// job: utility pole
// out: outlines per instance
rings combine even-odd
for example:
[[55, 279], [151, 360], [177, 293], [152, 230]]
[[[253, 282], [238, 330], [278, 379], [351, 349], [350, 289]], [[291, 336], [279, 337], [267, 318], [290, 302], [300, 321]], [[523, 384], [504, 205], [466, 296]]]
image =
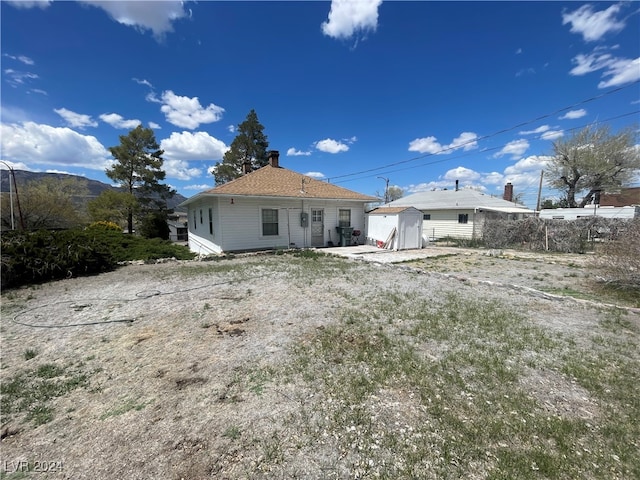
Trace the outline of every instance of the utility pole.
[[541, 173], [539, 185], [536, 210], [538, 213], [539, 214], [541, 206], [541, 192], [542, 188], [543, 178], [544, 171], [541, 171]]
[[389, 179], [387, 178], [382, 177], [378, 176], [377, 178], [381, 179], [385, 181], [385, 185], [384, 202], [385, 204], [389, 203], [388, 194], [388, 189]]
[[[13, 189], [15, 188], [16, 197], [18, 209], [20, 215], [20, 219], [22, 230], [24, 230], [24, 223], [20, 206], [17, 187], [14, 170], [7, 162], [0, 160], [0, 163], [4, 164], [8, 168], [9, 172], [9, 181], [10, 203], [11, 227], [12, 230], [15, 230], [15, 220], [13, 200]], [[12, 185], [12, 179], [13, 181], [13, 188]]]
[[11, 226], [11, 230], [15, 230], [15, 220], [13, 202], [13, 192], [11, 176], [11, 168], [6, 162], [2, 161], [2, 163], [6, 165], [8, 168], [9, 191], [10, 197], [10, 206]]

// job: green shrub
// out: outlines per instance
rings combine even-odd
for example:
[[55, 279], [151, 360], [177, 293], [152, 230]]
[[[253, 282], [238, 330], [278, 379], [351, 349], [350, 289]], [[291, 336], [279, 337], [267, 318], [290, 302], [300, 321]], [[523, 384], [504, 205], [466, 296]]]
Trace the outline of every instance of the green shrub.
[[116, 231], [111, 228], [98, 227], [81, 230], [49, 231], [43, 230], [32, 232], [11, 231], [3, 233], [1, 239], [1, 274], [2, 288], [10, 288], [53, 280], [101, 273], [115, 269], [119, 262], [138, 260], [147, 261], [160, 258], [192, 259], [194, 255], [185, 246], [175, 245], [168, 241], [157, 239], [150, 240]]
[[139, 229], [142, 236], [149, 239], [154, 238], [159, 238], [164, 240], [168, 240], [170, 236], [170, 230], [166, 218], [166, 213], [162, 212], [151, 212], [143, 218]]
[[124, 230], [119, 225], [114, 222], [108, 221], [98, 221], [90, 224], [87, 228], [90, 229], [97, 229], [108, 230], [117, 232], [121, 232]]

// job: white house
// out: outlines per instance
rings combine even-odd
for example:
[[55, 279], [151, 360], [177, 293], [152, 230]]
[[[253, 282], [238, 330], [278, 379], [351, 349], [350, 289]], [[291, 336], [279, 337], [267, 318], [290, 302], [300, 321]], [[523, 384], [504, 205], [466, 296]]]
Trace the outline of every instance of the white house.
[[[524, 206], [502, 198], [489, 195], [476, 190], [457, 188], [453, 190], [426, 191], [408, 195], [386, 205], [390, 207], [411, 206], [421, 211], [423, 215], [423, 233], [427, 238], [435, 240], [445, 237], [469, 239], [481, 237], [483, 224], [488, 219], [494, 218], [519, 219], [534, 215], [535, 211]], [[511, 198], [512, 192], [512, 184], [506, 184], [504, 197]]]
[[366, 243], [377, 246], [394, 250], [415, 249], [422, 248], [423, 238], [423, 215], [421, 211], [413, 207], [379, 207], [367, 213]]
[[640, 218], [640, 206], [626, 206], [620, 207], [597, 205], [588, 205], [582, 208], [568, 208], [546, 209], [540, 210], [539, 215], [540, 219], [559, 220], [578, 220], [576, 219], [596, 216], [605, 218], [618, 219], [627, 219]]
[[378, 199], [365, 195], [279, 167], [279, 153], [272, 150], [269, 154], [269, 164], [229, 182], [198, 194], [183, 202], [180, 206], [188, 209], [188, 240], [190, 250], [200, 254], [282, 248], [323, 247], [330, 243], [340, 244], [336, 227], [352, 227], [356, 230], [365, 230], [365, 204]]

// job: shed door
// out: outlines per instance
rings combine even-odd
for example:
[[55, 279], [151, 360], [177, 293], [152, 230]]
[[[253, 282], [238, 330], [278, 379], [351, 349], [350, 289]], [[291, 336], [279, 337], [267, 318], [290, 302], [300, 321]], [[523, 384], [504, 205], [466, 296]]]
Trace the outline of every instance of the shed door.
[[311, 247], [320, 247], [324, 246], [324, 213], [323, 209], [311, 209]]

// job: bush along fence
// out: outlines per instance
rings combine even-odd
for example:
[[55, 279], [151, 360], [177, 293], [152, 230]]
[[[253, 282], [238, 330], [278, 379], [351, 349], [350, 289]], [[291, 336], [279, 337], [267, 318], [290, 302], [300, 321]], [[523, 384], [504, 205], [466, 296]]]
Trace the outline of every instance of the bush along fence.
[[495, 219], [487, 220], [483, 227], [483, 243], [488, 248], [505, 248], [509, 247], [522, 248], [538, 251], [547, 251], [569, 253], [583, 253], [594, 249], [597, 242], [615, 242], [624, 241], [629, 235], [640, 223], [640, 219], [628, 220], [614, 219], [593, 216], [574, 220], [551, 220], [532, 217], [521, 220], [507, 220]]
[[136, 260], [148, 261], [161, 258], [192, 259], [194, 255], [185, 246], [175, 245], [168, 241], [157, 238], [147, 239], [133, 235], [123, 234], [119, 228], [114, 229], [107, 225], [95, 224], [85, 229], [55, 231], [41, 230], [32, 232], [16, 231], [3, 232], [0, 238], [1, 258], [1, 285], [3, 289], [67, 278], [97, 274], [115, 269], [121, 262]]

